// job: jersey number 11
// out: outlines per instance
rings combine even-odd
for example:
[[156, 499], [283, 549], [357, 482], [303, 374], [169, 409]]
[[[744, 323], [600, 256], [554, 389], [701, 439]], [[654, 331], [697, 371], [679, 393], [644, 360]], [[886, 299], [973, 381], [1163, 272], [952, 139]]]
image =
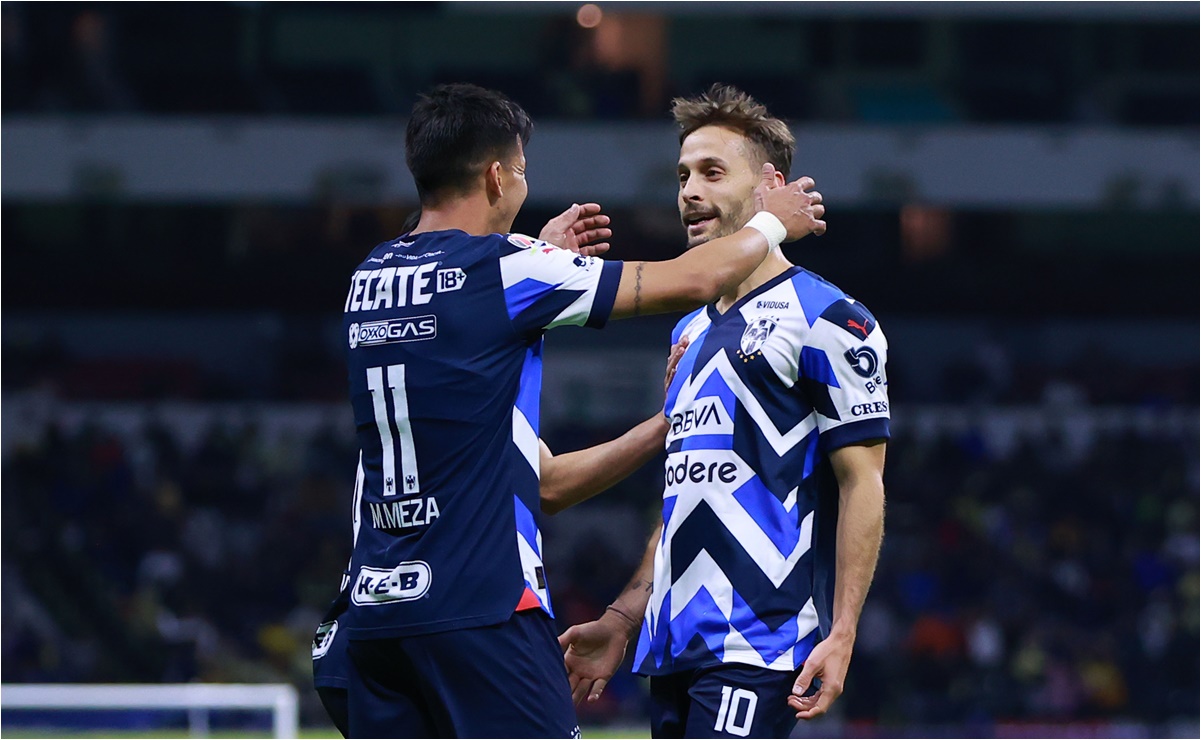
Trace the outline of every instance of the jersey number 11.
[[[404, 494], [415, 494], [421, 492], [405, 384], [405, 364], [398, 364], [385, 367], [367, 368], [367, 384], [371, 393], [375, 420], [380, 434], [385, 496], [399, 494], [397, 483], [396, 454], [391, 422], [395, 423], [400, 449], [400, 462]], [[391, 390], [394, 414], [390, 422], [385, 394], [385, 387]]]

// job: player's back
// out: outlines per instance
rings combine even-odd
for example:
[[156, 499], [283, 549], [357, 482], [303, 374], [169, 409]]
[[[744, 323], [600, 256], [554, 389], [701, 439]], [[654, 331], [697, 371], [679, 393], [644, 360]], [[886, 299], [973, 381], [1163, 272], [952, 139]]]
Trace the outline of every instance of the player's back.
[[361, 501], [356, 502], [356, 546], [351, 568], [349, 634], [362, 638], [406, 635], [498, 623], [511, 615], [519, 601], [550, 611], [538, 529], [538, 407], [543, 329], [564, 324], [603, 324], [612, 306], [621, 265], [576, 256], [524, 236], [472, 236], [460, 231], [439, 231], [406, 236], [377, 246], [354, 274], [345, 307], [344, 326], [348, 340], [350, 394], [362, 456]]

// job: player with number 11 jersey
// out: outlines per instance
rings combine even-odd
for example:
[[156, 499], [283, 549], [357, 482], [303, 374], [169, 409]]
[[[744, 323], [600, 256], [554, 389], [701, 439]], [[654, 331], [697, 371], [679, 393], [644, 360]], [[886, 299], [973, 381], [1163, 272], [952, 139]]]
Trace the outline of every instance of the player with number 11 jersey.
[[349, 380], [364, 474], [350, 596], [354, 614], [348, 630], [352, 638], [394, 637], [497, 623], [510, 617], [515, 605], [539, 608], [553, 615], [541, 558], [541, 538], [534, 518], [538, 508], [538, 440], [543, 330], [564, 325], [603, 326], [612, 308], [623, 263], [578, 255], [520, 235], [471, 236], [456, 230], [409, 235], [377, 246], [354, 274], [343, 316], [349, 343]]

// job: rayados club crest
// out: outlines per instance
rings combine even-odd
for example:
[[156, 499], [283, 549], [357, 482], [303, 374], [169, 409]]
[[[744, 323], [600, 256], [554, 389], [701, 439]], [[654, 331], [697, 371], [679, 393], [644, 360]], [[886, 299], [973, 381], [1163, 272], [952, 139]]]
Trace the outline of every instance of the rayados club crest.
[[746, 327], [741, 338], [740, 346], [743, 359], [747, 361], [758, 353], [777, 325], [777, 320], [769, 317], [759, 317]]

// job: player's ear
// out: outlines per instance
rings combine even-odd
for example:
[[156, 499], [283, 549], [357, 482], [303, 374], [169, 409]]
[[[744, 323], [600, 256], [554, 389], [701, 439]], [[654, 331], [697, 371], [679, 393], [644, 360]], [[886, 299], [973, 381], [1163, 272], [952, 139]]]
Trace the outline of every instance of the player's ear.
[[785, 185], [787, 183], [786, 178], [786, 173], [781, 172], [777, 169], [774, 173], [774, 182], [777, 187]]
[[503, 187], [501, 179], [502, 164], [498, 161], [494, 161], [489, 166], [485, 174], [485, 184], [488, 197], [490, 203], [494, 203], [503, 196]]

